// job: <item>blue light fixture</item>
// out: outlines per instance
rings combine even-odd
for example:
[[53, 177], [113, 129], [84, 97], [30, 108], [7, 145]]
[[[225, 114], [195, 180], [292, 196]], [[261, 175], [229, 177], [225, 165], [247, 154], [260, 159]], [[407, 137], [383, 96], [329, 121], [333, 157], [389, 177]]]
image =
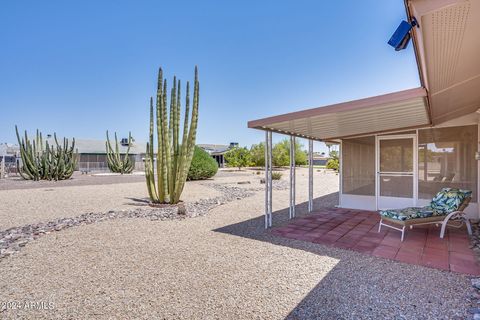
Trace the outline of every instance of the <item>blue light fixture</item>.
[[411, 37], [410, 30], [411, 32], [412, 27], [417, 26], [418, 28], [418, 24], [415, 18], [414, 17], [410, 23], [404, 20], [402, 21], [388, 42], [388, 44], [395, 48], [396, 52], [404, 49], [408, 46], [409, 41]]

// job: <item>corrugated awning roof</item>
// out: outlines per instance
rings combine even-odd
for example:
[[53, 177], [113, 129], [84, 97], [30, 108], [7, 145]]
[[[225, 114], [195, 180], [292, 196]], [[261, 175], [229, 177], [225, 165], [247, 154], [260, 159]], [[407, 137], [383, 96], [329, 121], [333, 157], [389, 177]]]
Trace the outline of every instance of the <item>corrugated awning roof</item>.
[[280, 115], [248, 122], [248, 127], [318, 140], [331, 140], [359, 135], [379, 133], [389, 131], [416, 128], [431, 125], [427, 99], [427, 91], [423, 88], [416, 88], [403, 91], [357, 100]]

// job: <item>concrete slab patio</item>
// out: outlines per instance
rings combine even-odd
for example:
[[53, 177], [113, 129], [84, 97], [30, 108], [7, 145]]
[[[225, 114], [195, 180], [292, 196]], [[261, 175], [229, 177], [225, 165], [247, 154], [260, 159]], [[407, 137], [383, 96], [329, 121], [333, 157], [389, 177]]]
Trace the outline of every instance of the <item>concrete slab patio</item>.
[[480, 275], [480, 266], [474, 253], [469, 247], [468, 234], [464, 228], [459, 229], [449, 228], [447, 234], [442, 240], [439, 236], [440, 228], [434, 225], [416, 227], [407, 231], [405, 239], [402, 243], [399, 232], [385, 227], [379, 232], [378, 231], [380, 217], [377, 212], [349, 209], [330, 208], [321, 210], [293, 221], [283, 226], [275, 228], [271, 231], [274, 235], [347, 249], [379, 257], [387, 258], [401, 262], [430, 267], [438, 269], [474, 275]]

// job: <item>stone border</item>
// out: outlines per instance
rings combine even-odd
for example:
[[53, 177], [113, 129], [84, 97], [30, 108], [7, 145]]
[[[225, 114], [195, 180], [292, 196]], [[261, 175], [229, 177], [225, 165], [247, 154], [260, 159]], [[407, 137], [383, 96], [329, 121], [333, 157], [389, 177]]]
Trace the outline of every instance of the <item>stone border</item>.
[[[186, 215], [178, 214], [176, 206], [167, 206], [160, 208], [147, 207], [128, 210], [120, 210], [116, 211], [112, 210], [105, 212], [93, 212], [85, 213], [75, 217], [67, 218], [60, 218], [46, 222], [35, 223], [17, 227], [10, 228], [6, 230], [0, 231], [0, 259], [12, 255], [19, 251], [28, 243], [44, 235], [54, 232], [77, 226], [90, 224], [105, 221], [124, 218], [148, 218], [153, 221], [160, 220], [168, 220], [181, 219], [206, 215], [211, 209], [229, 202], [246, 198], [254, 195], [256, 191], [264, 190], [264, 188], [243, 188], [214, 183], [203, 183], [202, 185], [213, 188], [223, 194], [213, 198], [208, 198], [189, 203], [185, 203]], [[278, 190], [283, 190], [287, 187], [282, 183], [278, 183], [273, 187]]]

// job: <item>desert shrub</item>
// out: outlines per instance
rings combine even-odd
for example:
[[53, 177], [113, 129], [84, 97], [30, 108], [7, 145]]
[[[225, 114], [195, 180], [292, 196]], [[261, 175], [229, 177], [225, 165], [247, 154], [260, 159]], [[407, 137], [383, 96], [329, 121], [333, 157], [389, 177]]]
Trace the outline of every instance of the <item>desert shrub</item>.
[[216, 174], [218, 170], [218, 166], [216, 161], [205, 151], [199, 147], [195, 146], [194, 154], [189, 171], [188, 170], [187, 180], [202, 180], [207, 179], [212, 177]]
[[280, 172], [272, 172], [272, 180], [280, 180], [282, 176], [282, 173]]
[[250, 149], [251, 160], [254, 166], [261, 167], [265, 166], [265, 144], [262, 142], [258, 144], [253, 144]]
[[326, 164], [326, 168], [328, 169], [332, 169], [338, 171], [339, 169], [339, 159], [338, 152], [336, 151], [331, 151], [329, 157], [329, 158]]
[[227, 163], [228, 168], [229, 167], [238, 167], [239, 171], [242, 167], [247, 167], [251, 165], [252, 165], [250, 150], [245, 147], [241, 148], [242, 147], [231, 148], [228, 152], [225, 153], [224, 157]]
[[337, 159], [330, 159], [327, 161], [326, 168], [329, 169], [338, 170], [339, 168], [339, 160]]
[[[290, 139], [285, 139], [274, 145], [272, 152], [272, 162], [274, 166], [290, 166]], [[303, 149], [302, 151], [303, 146], [300, 141], [296, 138], [295, 147], [295, 165], [307, 165], [307, 154]]]

